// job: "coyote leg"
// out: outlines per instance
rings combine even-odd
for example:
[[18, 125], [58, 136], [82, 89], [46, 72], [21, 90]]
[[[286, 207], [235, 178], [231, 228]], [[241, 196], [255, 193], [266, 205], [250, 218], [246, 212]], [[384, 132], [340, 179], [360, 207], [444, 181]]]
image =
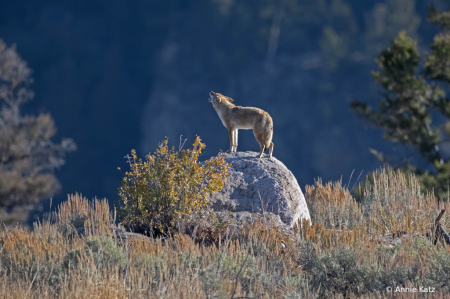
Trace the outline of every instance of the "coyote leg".
[[260, 155], [259, 154], [258, 158], [262, 158], [261, 157], [265, 149], [265, 145], [263, 144], [261, 144], [261, 148]]
[[274, 144], [275, 143], [271, 142], [269, 148], [269, 160], [272, 156], [273, 150]]
[[234, 151], [232, 152], [236, 152], [237, 151], [238, 141], [238, 129], [234, 129], [233, 132], [234, 133], [233, 136]]
[[227, 130], [229, 131], [230, 149], [226, 152], [229, 153], [233, 153], [233, 130], [231, 129]]

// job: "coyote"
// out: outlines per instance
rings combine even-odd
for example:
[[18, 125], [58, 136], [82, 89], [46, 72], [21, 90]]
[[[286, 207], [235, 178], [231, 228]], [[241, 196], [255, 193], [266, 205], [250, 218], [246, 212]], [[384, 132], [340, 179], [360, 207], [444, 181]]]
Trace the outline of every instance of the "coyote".
[[209, 102], [212, 102], [213, 106], [222, 122], [224, 126], [228, 129], [230, 141], [230, 150], [226, 152], [236, 152], [238, 143], [238, 129], [252, 129], [255, 136], [261, 147], [259, 158], [261, 157], [265, 149], [269, 149], [269, 157], [271, 159], [274, 145], [272, 141], [273, 131], [273, 123], [272, 119], [268, 113], [258, 108], [235, 106], [232, 99], [219, 93], [215, 93], [211, 90], [210, 95]]

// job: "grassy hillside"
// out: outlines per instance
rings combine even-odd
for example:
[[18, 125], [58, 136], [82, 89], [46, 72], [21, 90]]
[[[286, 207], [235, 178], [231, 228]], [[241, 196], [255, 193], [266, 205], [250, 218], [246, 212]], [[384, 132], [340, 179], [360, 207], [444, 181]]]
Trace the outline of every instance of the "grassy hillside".
[[[231, 225], [217, 224], [190, 235], [180, 233], [165, 239], [129, 238], [125, 243], [114, 237], [114, 216], [109, 209], [107, 200], [96, 200], [92, 202], [78, 195], [70, 196], [48, 220], [35, 224], [32, 233], [20, 227], [0, 229], [0, 298], [258, 298], [315, 298], [392, 297], [386, 290], [390, 286], [396, 297], [415, 298], [424, 295], [420, 290], [436, 291], [428, 294], [429, 298], [450, 298], [450, 247], [443, 244], [432, 245], [425, 237], [407, 237], [427, 233], [442, 208], [448, 211], [441, 220], [442, 227], [450, 230], [450, 202], [438, 203], [436, 198], [419, 190], [417, 180], [389, 170], [382, 170], [366, 183], [361, 203], [355, 201], [348, 190], [339, 183], [322, 184], [319, 180], [312, 186], [306, 186], [305, 194], [314, 224], [313, 227], [305, 223], [288, 235], [261, 220], [234, 231]], [[378, 235], [404, 232], [409, 235], [401, 238], [401, 244], [394, 245], [372, 237]], [[395, 293], [396, 288], [417, 288], [417, 293]], [[87, 233], [85, 237], [79, 237], [75, 229], [84, 226]]]

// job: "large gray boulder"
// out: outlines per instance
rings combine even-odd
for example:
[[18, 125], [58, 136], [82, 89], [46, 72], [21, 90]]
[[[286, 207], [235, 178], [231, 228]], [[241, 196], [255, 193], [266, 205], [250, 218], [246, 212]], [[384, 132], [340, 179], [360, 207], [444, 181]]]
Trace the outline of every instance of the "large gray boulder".
[[305, 219], [310, 220], [310, 216], [304, 196], [294, 176], [283, 163], [273, 157], [270, 159], [266, 157], [258, 158], [259, 153], [249, 151], [226, 154], [225, 159], [227, 162], [232, 164], [229, 177], [225, 186], [219, 193], [212, 194], [209, 205], [212, 210], [219, 213], [230, 212], [235, 216], [240, 214], [257, 213], [271, 214], [277, 218], [285, 225], [292, 227], [298, 220]]

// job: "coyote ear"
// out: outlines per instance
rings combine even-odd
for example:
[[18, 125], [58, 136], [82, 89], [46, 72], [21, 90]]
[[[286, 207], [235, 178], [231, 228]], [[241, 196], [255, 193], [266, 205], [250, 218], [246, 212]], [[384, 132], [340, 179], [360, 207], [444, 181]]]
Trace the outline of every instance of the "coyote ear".
[[229, 102], [233, 102], [233, 99], [229, 97], [226, 97]]

